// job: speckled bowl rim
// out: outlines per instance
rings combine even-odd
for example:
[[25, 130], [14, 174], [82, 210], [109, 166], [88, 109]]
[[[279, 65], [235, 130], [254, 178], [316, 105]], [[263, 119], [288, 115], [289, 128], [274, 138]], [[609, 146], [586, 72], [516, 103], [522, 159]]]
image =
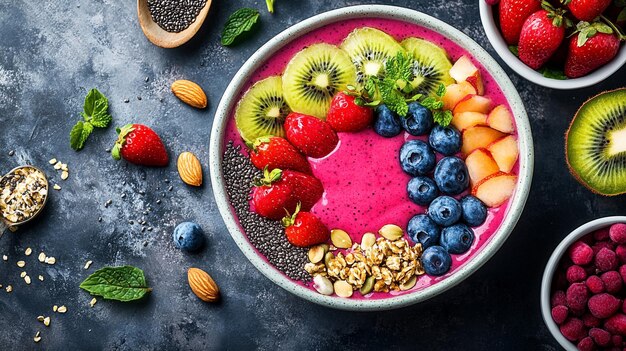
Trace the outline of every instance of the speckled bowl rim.
[[[286, 290], [302, 298], [321, 305], [344, 310], [365, 311], [385, 310], [407, 306], [429, 299], [455, 286], [472, 274], [497, 252], [513, 230], [523, 210], [531, 186], [533, 167], [533, 146], [530, 125], [521, 98], [507, 75], [492, 57], [474, 41], [460, 31], [437, 19], [414, 10], [394, 6], [376, 5], [361, 5], [334, 10], [317, 15], [290, 27], [274, 37], [253, 54], [236, 74], [227, 88], [218, 106], [211, 131], [210, 152], [210, 171], [214, 195], [221, 215], [232, 237], [244, 254], [256, 268], [269, 279]], [[407, 294], [381, 299], [353, 299], [322, 295], [313, 290], [298, 284], [281, 273], [256, 252], [239, 225], [235, 215], [232, 211], [225, 188], [222, 166], [222, 157], [224, 149], [224, 137], [231, 110], [236, 104], [239, 93], [252, 73], [256, 71], [268, 57], [291, 41], [317, 28], [342, 20], [372, 17], [399, 20], [416, 24], [440, 33], [465, 49], [477, 60], [482, 63], [498, 84], [505, 95], [514, 113], [517, 127], [520, 148], [519, 177], [516, 191], [511, 199], [508, 213], [489, 243], [467, 263], [456, 272], [442, 281], [424, 289]]]
[[555, 249], [549, 259], [543, 274], [540, 293], [541, 309], [543, 319], [550, 332], [557, 341], [564, 349], [573, 351], [577, 349], [576, 346], [562, 335], [558, 326], [551, 317], [550, 296], [553, 275], [563, 255], [570, 246], [578, 239], [596, 230], [607, 227], [616, 223], [626, 223], [626, 216], [611, 216], [593, 220], [582, 225], [577, 228], [564, 238]]

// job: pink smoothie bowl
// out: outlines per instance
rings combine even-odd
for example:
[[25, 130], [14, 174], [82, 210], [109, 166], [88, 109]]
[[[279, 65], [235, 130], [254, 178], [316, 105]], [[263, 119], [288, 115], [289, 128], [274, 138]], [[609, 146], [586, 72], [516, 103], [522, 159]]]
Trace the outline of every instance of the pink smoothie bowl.
[[[491, 56], [468, 36], [442, 21], [417, 11], [393, 6], [369, 5], [342, 8], [317, 15], [290, 27], [270, 40], [251, 56], [233, 78], [218, 105], [212, 128], [210, 144], [210, 172], [214, 196], [221, 215], [231, 236], [246, 257], [262, 274], [282, 288], [308, 301], [333, 308], [357, 311], [370, 311], [394, 309], [424, 301], [453, 287], [468, 277], [489, 260], [503, 244], [513, 230], [523, 210], [530, 190], [533, 168], [533, 146], [531, 130], [524, 106], [519, 95], [507, 75]], [[406, 27], [407, 35], [417, 35], [412, 30], [417, 30], [446, 40], [460, 52], [470, 55], [481, 67], [487, 78], [499, 88], [499, 93], [509, 106], [515, 118], [517, 138], [520, 152], [517, 170], [518, 180], [514, 194], [502, 208], [498, 217], [499, 224], [471, 255], [467, 255], [457, 267], [446, 276], [435, 279], [427, 277], [412, 290], [397, 294], [391, 293], [371, 298], [345, 298], [321, 295], [311, 287], [289, 278], [269, 263], [248, 240], [229, 201], [222, 166], [222, 159], [226, 143], [232, 136], [232, 115], [239, 98], [259, 71], [267, 70], [269, 59], [280, 55], [281, 49], [288, 48], [300, 38], [315, 37], [321, 28], [345, 26], [367, 20], [389, 23], [401, 23], [396, 29]]]

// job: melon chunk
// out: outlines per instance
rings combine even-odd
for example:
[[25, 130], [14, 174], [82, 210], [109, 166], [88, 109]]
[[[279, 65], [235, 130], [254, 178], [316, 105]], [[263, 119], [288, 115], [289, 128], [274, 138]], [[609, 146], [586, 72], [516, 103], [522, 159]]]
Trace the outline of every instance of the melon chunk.
[[500, 168], [494, 159], [488, 151], [484, 149], [476, 149], [468, 155], [465, 161], [468, 171], [470, 179], [470, 184], [472, 187], [483, 179], [500, 171]]
[[519, 154], [519, 150], [517, 140], [515, 136], [510, 135], [496, 141], [490, 145], [487, 148], [493, 157], [498, 166], [500, 171], [507, 173], [511, 171], [517, 161]]
[[496, 207], [501, 205], [511, 197], [514, 191], [517, 181], [517, 176], [515, 175], [502, 172], [499, 172], [485, 178], [473, 187], [472, 194], [482, 201], [487, 207]]
[[467, 56], [463, 55], [458, 59], [452, 67], [449, 72], [451, 77], [458, 83], [465, 81], [471, 84], [476, 90], [478, 95], [484, 95], [484, 88], [480, 72], [479, 70], [472, 62]]
[[481, 126], [476, 126], [467, 129], [463, 132], [462, 139], [462, 146], [461, 150], [463, 154], [467, 155], [476, 149], [485, 148], [496, 140], [500, 139], [506, 135], [492, 128]]
[[460, 113], [454, 113], [452, 121], [451, 119], [451, 124], [456, 127], [460, 131], [464, 131], [464, 130], [477, 125], [487, 125], [487, 115], [482, 113], [474, 112], [462, 112]]
[[453, 110], [454, 114], [465, 112], [476, 112], [480, 113], [487, 114], [491, 111], [492, 107], [492, 103], [490, 99], [483, 96], [477, 95], [468, 95], [456, 104]]
[[507, 107], [503, 105], [497, 105], [489, 114], [487, 120], [488, 125], [492, 128], [505, 133], [510, 134], [514, 132], [515, 128], [513, 120], [513, 115]]
[[444, 104], [443, 109], [446, 110], [452, 110], [456, 105], [459, 102], [468, 95], [476, 95], [476, 89], [469, 83], [464, 81], [459, 83], [450, 85], [446, 87], [446, 91], [442, 99]]

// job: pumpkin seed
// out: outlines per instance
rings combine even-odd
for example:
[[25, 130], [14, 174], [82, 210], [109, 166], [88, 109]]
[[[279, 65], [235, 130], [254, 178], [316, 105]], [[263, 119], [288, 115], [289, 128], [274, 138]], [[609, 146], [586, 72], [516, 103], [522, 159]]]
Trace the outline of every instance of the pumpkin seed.
[[360, 289], [360, 293], [363, 295], [365, 295], [371, 292], [373, 289], [375, 281], [375, 277], [374, 276], [371, 276], [367, 277], [364, 283]]
[[391, 241], [395, 241], [403, 236], [403, 232], [402, 228], [396, 225], [392, 224], [388, 224], [384, 226], [379, 230], [379, 234], [385, 238]]
[[331, 240], [334, 246], [338, 248], [347, 249], [351, 247], [352, 245], [352, 241], [350, 237], [347, 232], [344, 231], [339, 229], [334, 229], [332, 230], [331, 231]]

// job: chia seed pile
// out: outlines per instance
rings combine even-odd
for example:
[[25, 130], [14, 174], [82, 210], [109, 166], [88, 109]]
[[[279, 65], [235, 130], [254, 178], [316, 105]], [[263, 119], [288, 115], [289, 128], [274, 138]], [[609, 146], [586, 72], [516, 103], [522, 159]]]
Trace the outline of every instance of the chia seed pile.
[[273, 221], [262, 217], [251, 211], [249, 205], [253, 180], [262, 176], [262, 172], [255, 168], [248, 157], [244, 156], [240, 151], [240, 146], [235, 147], [231, 141], [227, 145], [223, 157], [222, 164], [226, 186], [230, 201], [245, 233], [252, 245], [263, 254], [272, 265], [292, 279], [307, 282], [311, 280], [311, 276], [304, 269], [304, 265], [308, 262], [307, 249], [295, 247], [287, 241], [282, 224], [278, 221]]
[[195, 20], [200, 11], [206, 5], [206, 0], [148, 0], [147, 2], [153, 21], [159, 25], [163, 29], [169, 32], [181, 32], [190, 26]]

